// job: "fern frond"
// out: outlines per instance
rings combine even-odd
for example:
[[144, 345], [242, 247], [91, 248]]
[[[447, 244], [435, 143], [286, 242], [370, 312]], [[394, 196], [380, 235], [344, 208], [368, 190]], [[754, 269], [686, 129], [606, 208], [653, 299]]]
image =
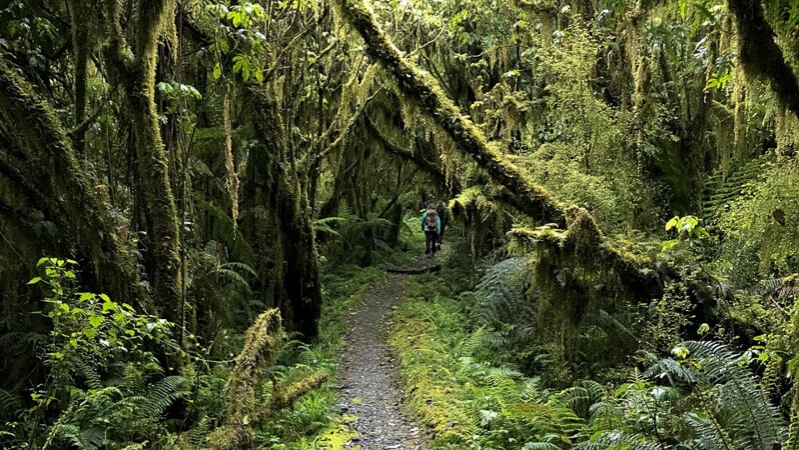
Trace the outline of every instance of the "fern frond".
[[662, 448], [659, 444], [648, 442], [640, 435], [627, 433], [615, 430], [602, 433], [588, 441], [580, 443], [574, 446], [574, 450], [605, 450], [610, 449], [641, 450], [659, 450]]

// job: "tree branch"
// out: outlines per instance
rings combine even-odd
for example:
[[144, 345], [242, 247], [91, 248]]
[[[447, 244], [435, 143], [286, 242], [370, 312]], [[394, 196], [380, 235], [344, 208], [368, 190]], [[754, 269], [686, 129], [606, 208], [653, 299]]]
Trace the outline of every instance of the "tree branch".
[[424, 76], [415, 65], [406, 59], [387, 37], [377, 22], [372, 12], [363, 4], [362, 0], [335, 0], [338, 11], [361, 35], [366, 44], [366, 50], [369, 55], [384, 65], [389, 72], [393, 74], [402, 93], [417, 102], [450, 137], [461, 151], [468, 155], [498, 183], [513, 193], [516, 200], [514, 206], [534, 219], [544, 222], [554, 222], [562, 226], [566, 225], [565, 206], [553, 198], [547, 190], [524, 179], [518, 168], [506, 160], [498, 150], [489, 147], [483, 134], [468, 118], [464, 117], [432, 79]]

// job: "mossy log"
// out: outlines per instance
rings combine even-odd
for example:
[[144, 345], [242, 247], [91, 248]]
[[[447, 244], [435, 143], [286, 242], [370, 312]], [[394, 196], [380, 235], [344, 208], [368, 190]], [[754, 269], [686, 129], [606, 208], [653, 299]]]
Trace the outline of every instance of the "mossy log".
[[388, 71], [394, 76], [400, 89], [404, 95], [413, 100], [442, 128], [459, 148], [477, 162], [479, 166], [487, 172], [492, 179], [513, 193], [514, 207], [535, 219], [544, 222], [554, 222], [565, 227], [565, 206], [554, 199], [549, 192], [540, 186], [526, 180], [517, 167], [506, 160], [500, 152], [490, 147], [482, 133], [468, 118], [464, 117], [452, 102], [431, 78], [424, 76], [415, 65], [406, 59], [383, 32], [374, 15], [361, 0], [336, 0], [334, 3], [340, 15], [357, 30], [366, 43], [366, 51], [373, 58], [383, 64]]
[[[6, 61], [0, 53], [0, 119], [13, 127], [14, 137], [28, 154], [29, 163], [37, 164], [47, 172], [49, 180], [33, 180], [28, 188], [34, 190], [35, 197], [43, 196], [57, 205], [50, 212], [63, 210], [68, 217], [52, 217], [48, 220], [70, 224], [68, 231], [86, 257], [91, 258], [101, 288], [119, 301], [132, 301], [133, 291], [139, 285], [135, 262], [119, 241], [108, 205], [96, 196], [89, 180], [81, 168], [69, 138], [50, 105], [35, 94], [32, 88]], [[149, 309], [144, 296], [138, 296], [139, 306], [145, 310]], [[51, 184], [46, 192], [40, 192], [35, 189], [37, 184]]]
[[328, 373], [324, 371], [318, 371], [312, 375], [290, 384], [286, 386], [274, 385], [272, 396], [264, 413], [270, 415], [275, 413], [292, 405], [298, 399], [312, 390], [319, 387], [328, 380]]
[[[546, 252], [548, 259], [561, 264], [575, 266], [591, 272], [604, 271], [615, 274], [619, 291], [634, 301], [645, 302], [662, 297], [667, 283], [684, 280], [679, 266], [624, 251], [604, 237], [590, 214], [584, 208], [572, 207], [567, 212], [570, 225], [566, 231], [544, 227], [539, 229], [515, 228], [508, 233], [510, 238], [526, 246]], [[703, 275], [691, 281], [690, 290], [696, 304], [712, 307], [716, 302], [718, 280], [703, 271]]]

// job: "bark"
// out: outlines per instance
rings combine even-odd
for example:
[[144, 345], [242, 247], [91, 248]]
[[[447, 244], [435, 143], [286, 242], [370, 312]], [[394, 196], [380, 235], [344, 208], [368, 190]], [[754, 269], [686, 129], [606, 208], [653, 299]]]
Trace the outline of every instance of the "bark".
[[372, 12], [366, 8], [361, 0], [336, 0], [335, 3], [341, 15], [360, 33], [366, 44], [366, 50], [369, 55], [384, 65], [389, 72], [393, 74], [402, 93], [417, 102], [450, 137], [459, 149], [475, 160], [491, 177], [495, 181], [513, 193], [514, 207], [535, 219], [544, 222], [554, 222], [565, 227], [565, 207], [554, 199], [545, 189], [524, 179], [517, 167], [507, 161], [500, 152], [489, 147], [484, 136], [472, 122], [461, 114], [455, 106], [432, 80], [423, 76], [417, 67], [403, 57], [399, 50], [392, 44], [377, 22]]
[[184, 320], [181, 314], [183, 307], [180, 287], [182, 274], [180, 269], [178, 216], [169, 176], [169, 166], [160, 132], [154, 93], [159, 31], [166, 20], [173, 20], [174, 2], [170, 0], [141, 0], [138, 4], [138, 15], [136, 23], [132, 25], [135, 31], [135, 52], [132, 51], [122, 30], [119, 5], [116, 1], [108, 1], [109, 44], [105, 52], [110, 74], [123, 89], [133, 126], [138, 173], [141, 183], [144, 210], [152, 240], [152, 257], [154, 261], [154, 293], [163, 312], [163, 317], [182, 328]]
[[[82, 170], [64, 128], [57, 119], [50, 105], [35, 95], [32, 87], [11, 68], [0, 53], [0, 119], [6, 124], [13, 124], [13, 130], [21, 144], [33, 157], [29, 160], [47, 168], [47, 179], [52, 185], [50, 191], [36, 195], [51, 195], [56, 202], [50, 210], [63, 208], [69, 217], [51, 217], [50, 221], [70, 223], [69, 231], [84, 254], [92, 259], [101, 287], [118, 301], [129, 301], [132, 296], [130, 290], [135, 288], [138, 281], [134, 262], [122, 244], [118, 241], [114, 223], [107, 205], [100, 201]], [[140, 303], [141, 307], [146, 310], [148, 305]]]

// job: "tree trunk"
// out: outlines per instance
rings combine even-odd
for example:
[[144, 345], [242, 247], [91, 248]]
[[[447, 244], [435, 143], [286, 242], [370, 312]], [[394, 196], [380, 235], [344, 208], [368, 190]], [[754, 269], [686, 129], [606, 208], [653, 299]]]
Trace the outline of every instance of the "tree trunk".
[[77, 132], [73, 135], [73, 141], [75, 152], [79, 155], [84, 154], [86, 128], [80, 126], [84, 120], [87, 100], [87, 74], [89, 54], [89, 33], [90, 27], [84, 23], [89, 14], [82, 0], [70, 0], [72, 37], [73, 48], [75, 55], [75, 99], [74, 112], [75, 124]]
[[274, 95], [268, 90], [272, 87], [248, 86], [248, 91], [254, 98], [253, 124], [256, 137], [269, 147], [251, 150], [255, 152], [263, 152], [260, 163], [254, 170], [267, 172], [262, 177], [266, 181], [266, 195], [271, 211], [277, 224], [277, 236], [284, 259], [280, 279], [282, 285], [278, 286], [283, 315], [290, 328], [301, 332], [306, 339], [314, 339], [318, 333], [318, 321], [321, 310], [321, 285], [311, 212], [306, 190], [308, 184], [303, 181], [306, 174], [293, 172], [284, 125]]
[[121, 28], [119, 6], [116, 1], [108, 2], [108, 17], [110, 21], [110, 44], [106, 51], [110, 72], [122, 86], [133, 125], [138, 173], [140, 177], [144, 211], [149, 226], [154, 266], [154, 296], [163, 312], [162, 316], [182, 329], [184, 324], [180, 269], [178, 217], [169, 175], [169, 166], [160, 132], [154, 93], [159, 31], [167, 20], [173, 20], [174, 2], [170, 0], [141, 0], [138, 5], [138, 20], [136, 24], [136, 52], [132, 54]]
[[[83, 254], [91, 259], [101, 287], [117, 301], [130, 301], [132, 296], [130, 291], [138, 285], [138, 277], [130, 254], [118, 240], [113, 220], [106, 204], [101, 201], [83, 172], [65, 131], [48, 104], [35, 96], [33, 89], [6, 62], [0, 53], [0, 118], [6, 124], [15, 124], [14, 132], [39, 165], [47, 168], [52, 192], [42, 193], [58, 198], [68, 217], [64, 218], [47, 218], [57, 223], [63, 219], [71, 224], [67, 238], [75, 239]], [[146, 302], [141, 302], [140, 307], [149, 312]]]

